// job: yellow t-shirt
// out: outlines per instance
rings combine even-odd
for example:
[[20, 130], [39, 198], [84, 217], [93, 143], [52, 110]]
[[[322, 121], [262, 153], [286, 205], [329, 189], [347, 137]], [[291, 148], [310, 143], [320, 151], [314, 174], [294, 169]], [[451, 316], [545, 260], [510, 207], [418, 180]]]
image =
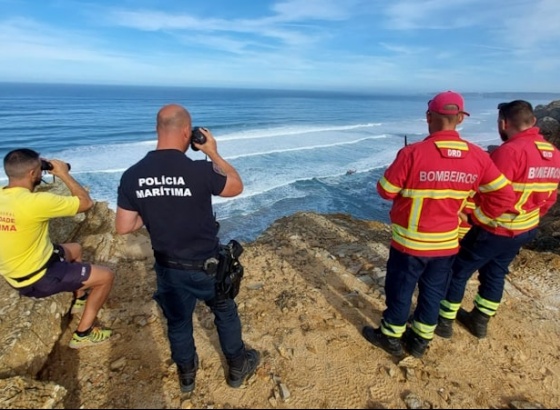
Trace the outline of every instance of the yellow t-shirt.
[[53, 246], [48, 233], [49, 222], [51, 218], [71, 216], [76, 215], [79, 207], [79, 197], [59, 195], [46, 192], [40, 192], [34, 193], [25, 188], [14, 187], [0, 189], [0, 274], [14, 287], [20, 288], [36, 282], [45, 274], [46, 270], [23, 282], [18, 282], [12, 279], [26, 276], [43, 267], [52, 254]]

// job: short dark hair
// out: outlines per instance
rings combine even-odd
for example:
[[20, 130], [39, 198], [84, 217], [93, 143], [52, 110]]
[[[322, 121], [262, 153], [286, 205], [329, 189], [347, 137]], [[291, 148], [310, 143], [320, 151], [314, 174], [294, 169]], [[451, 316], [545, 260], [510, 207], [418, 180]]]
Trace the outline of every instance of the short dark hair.
[[20, 148], [8, 152], [4, 158], [3, 164], [6, 175], [10, 178], [20, 178], [24, 176], [26, 172], [27, 172], [38, 165], [40, 158], [39, 153], [33, 150], [25, 148]]
[[534, 114], [532, 104], [524, 100], [515, 100], [510, 102], [506, 102], [498, 104], [499, 115], [499, 119], [501, 119], [511, 123], [515, 128], [521, 128], [528, 125], [532, 125], [534, 121]]

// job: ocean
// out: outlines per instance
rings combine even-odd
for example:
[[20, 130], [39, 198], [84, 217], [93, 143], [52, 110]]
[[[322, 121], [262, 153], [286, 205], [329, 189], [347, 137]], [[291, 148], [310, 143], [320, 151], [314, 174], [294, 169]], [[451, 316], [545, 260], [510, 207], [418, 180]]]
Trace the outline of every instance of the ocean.
[[[63, 160], [71, 164], [71, 173], [80, 183], [88, 187], [94, 200], [106, 202], [115, 210], [118, 183], [123, 171], [156, 147], [155, 123], [157, 111], [167, 103], [180, 103], [190, 111], [194, 126], [205, 126], [217, 139], [219, 153], [237, 169], [244, 182], [244, 192], [236, 198], [214, 198], [214, 209], [220, 225], [220, 239], [225, 243], [230, 239], [251, 242], [277, 219], [301, 211], [324, 213], [346, 213], [360, 219], [388, 222], [390, 203], [377, 196], [375, 186], [385, 167], [390, 164], [405, 141], [412, 142], [425, 138], [427, 131], [425, 116], [428, 100], [435, 94], [388, 95], [308, 91], [141, 87], [88, 85], [0, 84], [0, 154], [2, 158], [12, 149], [26, 147], [38, 151], [43, 158]], [[464, 138], [483, 147], [500, 143], [496, 130], [496, 107], [499, 102], [522, 98], [536, 105], [548, 103], [559, 96], [536, 94], [482, 94], [465, 94], [466, 110], [470, 113], [459, 129]], [[203, 153], [189, 150], [186, 155], [194, 159], [204, 159]], [[7, 180], [3, 168], [0, 172], [0, 184], [5, 185]]]

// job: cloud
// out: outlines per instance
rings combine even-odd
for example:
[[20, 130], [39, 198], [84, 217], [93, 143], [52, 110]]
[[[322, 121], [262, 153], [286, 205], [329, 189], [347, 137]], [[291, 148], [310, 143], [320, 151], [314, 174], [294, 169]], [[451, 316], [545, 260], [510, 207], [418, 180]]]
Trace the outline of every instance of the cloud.
[[488, 7], [488, 0], [426, 0], [422, 1], [410, 0], [395, 0], [389, 3], [384, 12], [388, 20], [384, 26], [389, 29], [404, 30], [429, 29], [446, 30], [467, 27], [471, 26], [477, 23], [477, 19], [478, 9], [482, 7]]
[[214, 30], [224, 22], [217, 19], [201, 19], [187, 15], [178, 15], [174, 13], [149, 10], [136, 10], [114, 9], [108, 11], [104, 17], [106, 21], [110, 22], [118, 26], [126, 27], [146, 31], [173, 30], [192, 30], [209, 31]]
[[557, 48], [560, 40], [560, 30], [557, 28], [560, 21], [560, 1], [556, 0], [535, 0], [519, 8], [516, 13], [510, 13], [506, 16], [504, 16], [502, 29], [501, 33], [503, 41], [508, 43], [515, 48], [531, 48], [535, 46], [547, 44]]
[[415, 55], [427, 52], [428, 51], [427, 47], [422, 46], [422, 47], [415, 46], [401, 45], [385, 43], [386, 42], [380, 42], [379, 45], [385, 49], [392, 52], [397, 54], [408, 55]]
[[10, 58], [24, 58], [66, 60], [84, 61], [90, 59], [99, 59], [100, 55], [92, 52], [83, 45], [88, 42], [88, 38], [77, 33], [64, 30], [57, 30], [47, 26], [39, 24], [32, 20], [21, 18], [16, 18], [0, 22], [0, 56], [10, 56]]
[[289, 21], [294, 22], [304, 20], [321, 20], [334, 21], [347, 19], [351, 14], [350, 9], [358, 2], [350, 0], [343, 1], [337, 0], [287, 0], [276, 3], [272, 6], [272, 10], [277, 13], [276, 18], [277, 21]]

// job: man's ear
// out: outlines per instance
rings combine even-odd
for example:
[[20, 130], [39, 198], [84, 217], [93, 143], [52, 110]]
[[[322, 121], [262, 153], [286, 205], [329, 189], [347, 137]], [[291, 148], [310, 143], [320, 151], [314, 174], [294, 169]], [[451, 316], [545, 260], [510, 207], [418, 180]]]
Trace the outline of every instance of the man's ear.
[[41, 169], [33, 168], [28, 173], [29, 177], [33, 179], [33, 180], [37, 178], [42, 176], [42, 171]]
[[432, 120], [432, 115], [430, 111], [428, 111], [430, 110], [426, 111], [426, 122], [429, 124]]
[[532, 127], [534, 127], [537, 122], [537, 118], [533, 116], [533, 120], [531, 126]]
[[504, 118], [500, 118], [499, 120], [498, 118], [498, 125], [499, 129], [505, 130], [507, 126], [507, 122]]

